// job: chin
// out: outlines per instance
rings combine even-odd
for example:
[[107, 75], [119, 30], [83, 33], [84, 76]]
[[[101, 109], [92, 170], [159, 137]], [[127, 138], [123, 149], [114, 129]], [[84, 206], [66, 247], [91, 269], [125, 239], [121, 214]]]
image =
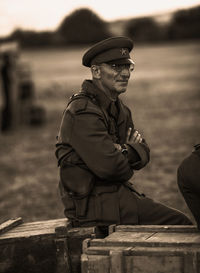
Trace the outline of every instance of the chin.
[[120, 93], [125, 93], [127, 89], [128, 88], [122, 88], [118, 90], [117, 89], [117, 93], [122, 94]]

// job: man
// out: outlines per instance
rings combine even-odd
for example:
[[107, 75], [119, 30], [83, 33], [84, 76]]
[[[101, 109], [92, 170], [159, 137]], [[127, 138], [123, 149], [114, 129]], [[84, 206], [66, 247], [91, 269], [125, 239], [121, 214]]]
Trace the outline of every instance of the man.
[[191, 224], [190, 220], [182, 213], [154, 201], [135, 191], [131, 184], [128, 180], [132, 177], [134, 170], [141, 170], [150, 160], [150, 150], [144, 139], [134, 127], [130, 111], [119, 98], [120, 94], [126, 91], [130, 75], [134, 68], [134, 63], [131, 59], [129, 54], [133, 47], [133, 42], [127, 37], [112, 37], [96, 44], [85, 53], [82, 60], [83, 65], [91, 68], [92, 80], [84, 80], [82, 90], [71, 98], [63, 115], [58, 138], [56, 154], [60, 168], [60, 187], [61, 195], [65, 208], [65, 214], [71, 221], [74, 226], [82, 226], [118, 224]]
[[182, 194], [197, 223], [199, 230], [200, 228], [200, 144], [198, 144], [194, 146], [194, 151], [182, 161], [178, 169], [177, 176], [178, 185], [180, 190]]

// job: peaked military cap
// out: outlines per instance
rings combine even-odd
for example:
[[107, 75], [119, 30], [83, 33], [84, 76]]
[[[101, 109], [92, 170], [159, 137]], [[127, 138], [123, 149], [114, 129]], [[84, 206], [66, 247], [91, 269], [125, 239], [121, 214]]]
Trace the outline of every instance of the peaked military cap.
[[88, 50], [87, 50], [83, 56], [82, 60], [82, 64], [87, 67], [91, 67], [92, 64], [97, 64], [113, 62], [124, 63], [134, 63], [131, 59], [129, 54], [133, 47], [133, 43], [132, 40], [127, 37], [119, 36], [115, 36], [117, 37], [112, 37], [101, 41], [93, 46]]

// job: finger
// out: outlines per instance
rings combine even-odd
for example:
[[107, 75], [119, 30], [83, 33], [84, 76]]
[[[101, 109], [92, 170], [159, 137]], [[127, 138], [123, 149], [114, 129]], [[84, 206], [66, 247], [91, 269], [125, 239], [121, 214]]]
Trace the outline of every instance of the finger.
[[134, 141], [135, 141], [138, 135], [139, 134], [137, 130], [135, 131], [134, 132], [134, 133], [132, 137]]
[[135, 139], [136, 144], [137, 143], [140, 142], [141, 138], [141, 134], [140, 136], [139, 132]]
[[133, 128], [129, 127], [127, 133], [126, 141], [127, 143], [130, 139], [132, 131], [132, 129]]
[[139, 141], [139, 143], [142, 143], [143, 139], [142, 140], [142, 136]]

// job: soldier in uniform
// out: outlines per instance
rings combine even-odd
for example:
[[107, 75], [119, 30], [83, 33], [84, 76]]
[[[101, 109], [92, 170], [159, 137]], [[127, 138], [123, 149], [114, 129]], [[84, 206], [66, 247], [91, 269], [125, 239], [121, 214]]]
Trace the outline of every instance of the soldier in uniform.
[[179, 188], [185, 200], [195, 219], [197, 223], [199, 230], [200, 228], [200, 144], [198, 144], [194, 146], [194, 151], [188, 156], [183, 160], [178, 168], [177, 175], [177, 180]]
[[137, 192], [129, 181], [135, 170], [142, 170], [150, 160], [150, 150], [145, 140], [135, 128], [132, 119], [130, 110], [118, 96], [126, 91], [131, 72], [134, 70], [134, 63], [130, 56], [130, 52], [133, 47], [133, 41], [126, 37], [111, 37], [96, 44], [85, 53], [82, 59], [83, 66], [91, 68], [92, 80], [85, 80], [79, 93], [72, 96], [64, 112], [61, 123], [56, 146], [56, 154], [60, 168], [60, 181], [59, 185], [61, 196], [65, 209], [65, 216], [71, 220], [73, 226], [106, 226], [112, 224], [139, 224], [143, 225], [152, 224], [191, 224], [190, 220], [182, 213], [155, 201]]

